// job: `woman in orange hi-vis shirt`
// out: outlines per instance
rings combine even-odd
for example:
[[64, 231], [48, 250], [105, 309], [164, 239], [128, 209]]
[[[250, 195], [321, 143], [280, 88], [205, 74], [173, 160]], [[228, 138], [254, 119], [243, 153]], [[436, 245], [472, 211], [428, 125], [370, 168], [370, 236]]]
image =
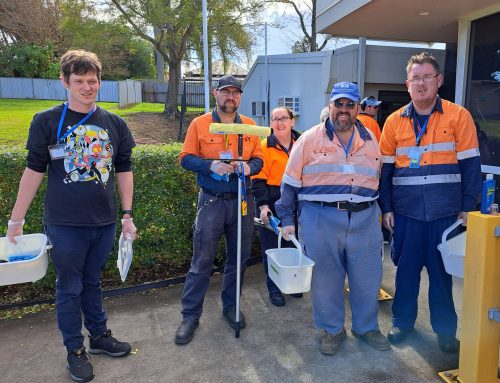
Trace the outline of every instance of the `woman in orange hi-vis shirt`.
[[[289, 154], [292, 149], [294, 143], [300, 134], [293, 129], [295, 121], [293, 112], [289, 109], [284, 107], [278, 107], [273, 110], [271, 114], [271, 122], [272, 134], [261, 142], [264, 159], [264, 164], [260, 172], [256, 175], [252, 177], [252, 189], [256, 204], [256, 216], [260, 218], [264, 223], [268, 223], [270, 214], [275, 215], [274, 204], [280, 197], [280, 186], [282, 177], [288, 160]], [[282, 306], [286, 303], [283, 294], [270, 278], [267, 269], [267, 256], [265, 251], [271, 248], [276, 248], [278, 239], [275, 233], [264, 228], [259, 227], [259, 236], [264, 267], [266, 274], [266, 284], [269, 292], [269, 296], [272, 304], [276, 306]], [[281, 247], [288, 247], [293, 246], [291, 242], [283, 241]], [[292, 296], [301, 297], [303, 294], [292, 294]]]

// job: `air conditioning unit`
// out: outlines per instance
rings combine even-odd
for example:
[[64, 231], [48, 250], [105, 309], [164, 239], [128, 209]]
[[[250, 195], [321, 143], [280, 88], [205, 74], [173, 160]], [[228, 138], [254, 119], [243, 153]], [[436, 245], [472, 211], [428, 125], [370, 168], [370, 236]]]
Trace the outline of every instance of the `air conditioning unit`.
[[278, 106], [282, 106], [291, 109], [293, 112], [295, 116], [300, 115], [300, 99], [299, 97], [291, 96], [282, 96], [284, 97], [279, 97], [278, 100], [277, 104]]

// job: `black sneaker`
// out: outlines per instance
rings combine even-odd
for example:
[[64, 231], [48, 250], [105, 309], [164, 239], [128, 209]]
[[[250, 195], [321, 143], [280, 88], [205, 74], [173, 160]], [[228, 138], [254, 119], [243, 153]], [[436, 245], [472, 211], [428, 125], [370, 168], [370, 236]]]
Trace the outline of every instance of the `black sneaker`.
[[94, 378], [93, 367], [89, 360], [90, 360], [90, 356], [88, 354], [85, 350], [85, 347], [83, 347], [68, 353], [67, 360], [67, 367], [70, 373], [72, 380], [76, 382], [88, 382]]
[[104, 353], [110, 356], [115, 357], [119, 357], [124, 356], [130, 353], [131, 347], [129, 343], [125, 342], [121, 342], [112, 336], [112, 332], [108, 329], [105, 333], [95, 337], [90, 337], [90, 342], [89, 353], [94, 354], [99, 354]]

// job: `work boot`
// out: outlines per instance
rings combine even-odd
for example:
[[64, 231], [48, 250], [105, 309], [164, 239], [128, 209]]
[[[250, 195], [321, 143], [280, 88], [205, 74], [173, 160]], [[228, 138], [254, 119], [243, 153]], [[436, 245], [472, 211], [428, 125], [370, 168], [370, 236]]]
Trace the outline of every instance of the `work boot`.
[[319, 351], [323, 354], [328, 355], [335, 355], [338, 351], [341, 344], [346, 338], [346, 333], [344, 328], [340, 333], [334, 335], [327, 332], [326, 331], [321, 340]]
[[269, 296], [271, 303], [275, 306], [280, 307], [285, 305], [286, 303], [284, 296], [280, 293], [282, 292], [276, 292], [274, 293], [270, 293]]
[[[224, 317], [228, 322], [230, 326], [234, 329], [236, 329], [236, 306], [231, 306], [223, 311], [223, 315]], [[245, 318], [242, 312], [240, 310], [239, 317], [240, 329], [242, 329], [246, 327], [246, 323]]]
[[76, 382], [88, 382], [94, 378], [93, 367], [89, 360], [90, 360], [90, 355], [86, 352], [85, 347], [81, 347], [81, 348], [73, 350], [72, 352], [68, 352], [67, 361], [67, 369], [69, 370], [72, 380]]
[[94, 354], [99, 354], [104, 353], [110, 356], [115, 357], [119, 357], [124, 356], [129, 354], [131, 350], [130, 344], [126, 342], [121, 342], [112, 336], [112, 332], [108, 329], [107, 331], [102, 334], [95, 337], [90, 337], [89, 353]]
[[396, 326], [393, 326], [389, 331], [387, 337], [390, 343], [393, 344], [398, 344], [404, 342], [409, 334], [413, 331], [413, 328], [406, 329], [400, 328]]
[[381, 351], [388, 350], [391, 348], [387, 337], [382, 334], [379, 330], [374, 330], [361, 334], [358, 333], [351, 329], [353, 336], [364, 341], [369, 345], [377, 350]]
[[199, 320], [193, 321], [187, 320], [183, 320], [176, 331], [175, 342], [178, 345], [184, 345], [189, 343], [193, 339], [195, 330], [199, 325]]
[[459, 344], [459, 342], [454, 335], [437, 334], [439, 348], [444, 352], [449, 353], [455, 353], [459, 351], [460, 342]]

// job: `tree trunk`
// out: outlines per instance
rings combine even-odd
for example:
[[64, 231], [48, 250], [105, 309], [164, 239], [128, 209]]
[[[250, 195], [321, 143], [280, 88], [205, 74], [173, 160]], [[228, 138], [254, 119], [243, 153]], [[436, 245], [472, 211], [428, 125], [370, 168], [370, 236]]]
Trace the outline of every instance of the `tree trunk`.
[[316, 14], [317, 0], [312, 0], [311, 27], [310, 51], [313, 52], [317, 51], [318, 48], [317, 43], [317, 37], [316, 18]]
[[178, 94], [180, 75], [180, 63], [176, 62], [170, 62], [169, 67], [169, 72], [168, 89], [167, 96], [165, 102], [165, 108], [164, 112], [169, 119], [173, 119], [178, 118], [179, 114], [178, 109]]

